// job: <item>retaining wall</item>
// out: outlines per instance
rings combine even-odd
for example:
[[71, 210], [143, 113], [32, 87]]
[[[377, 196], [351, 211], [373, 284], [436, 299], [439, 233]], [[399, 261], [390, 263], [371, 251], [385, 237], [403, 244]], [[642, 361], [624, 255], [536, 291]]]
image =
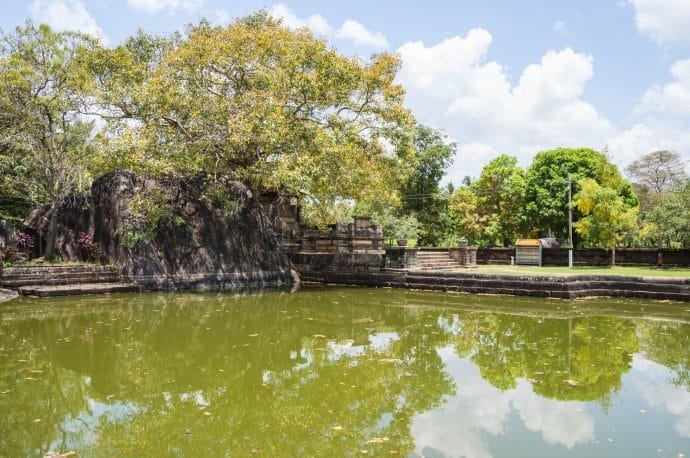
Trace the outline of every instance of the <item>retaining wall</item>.
[[628, 297], [668, 300], [690, 301], [690, 278], [686, 279], [655, 277], [632, 277], [583, 275], [541, 276], [502, 275], [449, 272], [428, 272], [385, 269], [379, 272], [361, 273], [327, 272], [309, 272], [301, 275], [302, 280], [309, 281], [367, 286], [394, 287], [457, 292], [547, 297], [566, 299], [597, 296]]

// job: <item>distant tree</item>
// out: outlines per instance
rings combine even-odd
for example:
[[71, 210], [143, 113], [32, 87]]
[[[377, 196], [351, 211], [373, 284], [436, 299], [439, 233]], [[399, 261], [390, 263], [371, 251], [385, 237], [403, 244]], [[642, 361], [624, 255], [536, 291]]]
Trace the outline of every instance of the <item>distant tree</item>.
[[[98, 45], [94, 40], [82, 34], [71, 32], [54, 32], [46, 25], [36, 26], [29, 22], [24, 27], [17, 27], [14, 33], [0, 35], [0, 141], [0, 168], [3, 173], [1, 186], [11, 188], [12, 192], [2, 194], [21, 194], [34, 205], [48, 204], [53, 211], [67, 196], [89, 184], [89, 178], [86, 169], [87, 158], [92, 152], [91, 146], [93, 124], [82, 117], [90, 100], [92, 80], [82, 57]], [[49, 254], [53, 251], [55, 232], [55, 219], [52, 215], [48, 224], [45, 252]]]
[[414, 143], [415, 155], [413, 172], [403, 183], [401, 188], [402, 200], [402, 211], [413, 214], [421, 225], [420, 244], [427, 245], [435, 245], [441, 242], [445, 236], [447, 223], [446, 217], [448, 204], [447, 195], [440, 189], [440, 182], [447, 168], [452, 162], [456, 149], [456, 143], [448, 142], [446, 136], [434, 129], [418, 124], [415, 129]]
[[632, 234], [637, 226], [637, 216], [640, 209], [636, 206], [632, 207], [628, 206], [623, 198], [616, 189], [599, 185], [594, 179], [586, 178], [578, 182], [579, 191], [574, 198], [574, 203], [583, 215], [575, 224], [577, 232], [590, 244], [612, 250], [612, 265], [615, 265], [615, 254], [616, 246], [623, 238]]
[[473, 244], [484, 245], [483, 235], [486, 222], [486, 218], [479, 213], [478, 202], [479, 200], [475, 192], [468, 186], [461, 186], [455, 190], [450, 198], [449, 209], [449, 214], [454, 222], [454, 230], [458, 237], [464, 237]]
[[471, 186], [472, 190], [477, 194], [477, 211], [485, 217], [486, 223], [484, 230], [484, 236], [490, 243], [507, 246], [515, 242], [516, 238], [523, 232], [524, 223], [521, 219], [521, 210], [524, 204], [524, 198], [526, 190], [525, 171], [517, 165], [517, 158], [506, 155], [500, 155], [489, 162], [483, 169], [479, 177]]
[[647, 154], [630, 164], [626, 169], [635, 182], [647, 187], [652, 192], [658, 194], [664, 193], [673, 190], [678, 184], [683, 182], [687, 178], [681, 157], [676, 153], [671, 151], [661, 150]]
[[676, 192], [670, 192], [665, 194], [665, 198], [652, 207], [645, 212], [645, 220], [653, 227], [652, 231], [659, 241], [667, 240], [669, 247], [677, 246], [686, 248], [690, 247], [690, 181]]
[[[682, 231], [676, 229], [684, 226], [678, 216], [683, 214], [683, 208], [677, 208], [677, 204], [683, 200], [677, 193], [682, 189], [682, 185], [688, 178], [685, 172], [683, 163], [678, 153], [662, 150], [650, 153], [629, 165], [626, 170], [634, 181], [633, 185], [636, 193], [640, 199], [640, 212], [646, 228], [652, 237], [656, 239], [658, 248], [662, 248], [663, 240], [675, 240], [675, 237], [680, 236], [679, 243], [683, 237]], [[674, 213], [667, 214], [668, 210]], [[674, 211], [680, 209], [680, 213]]]
[[[627, 207], [634, 207], [639, 203], [629, 182], [622, 177], [617, 167], [608, 160], [604, 154], [588, 148], [559, 148], [538, 153], [526, 173], [526, 183], [525, 204], [522, 217], [534, 235], [552, 235], [563, 240], [567, 238], [568, 228], [568, 174], [572, 176], [573, 196], [579, 191], [579, 183], [582, 179], [591, 178], [601, 185], [616, 191]], [[576, 220], [583, 215], [575, 208], [574, 219]]]

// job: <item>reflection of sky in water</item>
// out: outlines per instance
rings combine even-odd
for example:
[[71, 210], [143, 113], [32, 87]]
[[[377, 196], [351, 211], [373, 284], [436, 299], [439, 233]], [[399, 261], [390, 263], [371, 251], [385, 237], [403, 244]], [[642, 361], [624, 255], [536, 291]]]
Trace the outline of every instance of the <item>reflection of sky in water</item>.
[[456, 394], [447, 398], [441, 410], [430, 411], [416, 416], [412, 424], [412, 433], [415, 438], [416, 452], [421, 455], [461, 456], [474, 457], [491, 457], [492, 453], [485, 437], [486, 433], [500, 436], [509, 434], [511, 426], [511, 414], [516, 411], [522, 423], [528, 430], [540, 433], [545, 442], [570, 448], [579, 443], [587, 443], [593, 440], [594, 420], [584, 409], [584, 402], [564, 402], [543, 398], [533, 393], [530, 382], [520, 380], [516, 388], [502, 392], [483, 379], [474, 364], [458, 357], [451, 346], [438, 350], [448, 371], [458, 386]]
[[683, 437], [690, 438], [690, 392], [684, 387], [678, 387], [667, 383], [674, 375], [668, 368], [647, 360], [637, 354], [633, 359], [633, 370], [642, 373], [645, 377], [639, 377], [635, 380], [634, 384], [650, 410], [658, 412], [665, 412], [675, 417], [674, 430]]
[[[87, 447], [90, 445], [96, 445], [99, 437], [96, 431], [99, 422], [103, 421], [113, 423], [127, 421], [128, 418], [141, 412], [141, 408], [134, 403], [130, 402], [115, 401], [111, 403], [104, 403], [87, 397], [88, 410], [80, 412], [76, 417], [69, 416], [56, 428], [65, 433], [65, 437], [52, 442], [49, 448], [51, 450], [65, 449], [66, 448], [70, 449], [78, 447]], [[89, 377], [85, 377], [85, 385], [89, 384]]]

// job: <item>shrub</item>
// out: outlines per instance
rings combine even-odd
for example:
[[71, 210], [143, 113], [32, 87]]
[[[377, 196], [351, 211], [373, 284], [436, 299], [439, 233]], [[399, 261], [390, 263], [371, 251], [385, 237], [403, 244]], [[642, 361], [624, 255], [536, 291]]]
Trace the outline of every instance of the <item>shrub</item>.
[[20, 232], [17, 237], [16, 245], [19, 252], [21, 252], [26, 258], [31, 259], [33, 254], [34, 242], [33, 238], [28, 234], [24, 232]]

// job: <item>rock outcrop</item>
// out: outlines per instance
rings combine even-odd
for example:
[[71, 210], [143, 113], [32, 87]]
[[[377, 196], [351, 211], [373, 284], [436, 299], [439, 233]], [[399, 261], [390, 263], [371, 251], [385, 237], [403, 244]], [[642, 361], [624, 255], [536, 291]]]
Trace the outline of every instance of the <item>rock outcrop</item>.
[[[223, 178], [213, 178], [203, 174], [182, 178], [142, 176], [126, 170], [118, 170], [95, 180], [89, 193], [69, 199], [57, 209], [57, 227], [56, 250], [65, 259], [78, 259], [86, 254], [78, 239], [81, 233], [89, 234], [100, 249], [100, 258], [119, 267], [123, 277], [148, 288], [157, 289], [250, 286], [267, 286], [293, 283], [297, 278], [261, 203], [244, 184]], [[44, 237], [50, 210], [42, 209], [33, 213], [27, 224]]]

